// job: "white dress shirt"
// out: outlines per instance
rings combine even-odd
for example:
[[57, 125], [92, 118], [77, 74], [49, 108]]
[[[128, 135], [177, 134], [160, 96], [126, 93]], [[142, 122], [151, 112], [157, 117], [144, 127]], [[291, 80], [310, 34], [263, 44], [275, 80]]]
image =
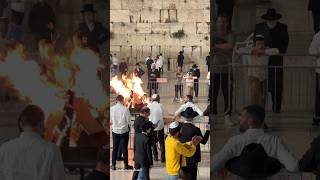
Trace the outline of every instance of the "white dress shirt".
[[[309, 48], [309, 52], [312, 56], [313, 55], [317, 57], [316, 63], [317, 61], [316, 66], [319, 67], [320, 67], [320, 32], [316, 33], [313, 37], [313, 38]], [[320, 68], [317, 68], [315, 72], [320, 74]]]
[[115, 56], [114, 55], [112, 59], [113, 65], [119, 66], [117, 65], [119, 65], [119, 61], [117, 57]]
[[203, 120], [203, 113], [201, 109], [195, 104], [192, 102], [188, 102], [180, 106], [180, 108], [175, 112], [175, 116], [180, 116], [180, 113], [186, 110], [187, 107], [191, 107], [193, 110], [194, 111], [198, 113], [199, 115], [193, 119], [198, 120]]
[[150, 114], [149, 119], [153, 124], [157, 124], [157, 127], [153, 130], [157, 131], [162, 130], [164, 127], [164, 122], [163, 118], [166, 114], [167, 116], [167, 112], [163, 106], [163, 105], [155, 101], [152, 101], [148, 106], [148, 107], [150, 110]]
[[17, 138], [12, 140], [5, 143], [1, 145], [0, 150], [0, 179], [3, 180], [65, 180], [65, 172], [60, 150], [56, 145], [50, 142], [43, 140], [39, 134], [32, 132], [24, 132]]
[[268, 156], [272, 157], [279, 160], [285, 167], [289, 171], [294, 172], [298, 171], [298, 161], [296, 158], [288, 149], [282, 142], [280, 138], [276, 136], [264, 133], [263, 129], [248, 129], [245, 133], [231, 137], [224, 146], [218, 153], [214, 155], [211, 161], [211, 168], [213, 172], [217, 172], [224, 167], [225, 163], [233, 157], [240, 156], [242, 151], [244, 147], [252, 143], [261, 144], [264, 148]]
[[110, 108], [110, 116], [112, 124], [112, 132], [116, 133], [117, 134], [123, 134], [129, 131], [129, 126], [131, 122], [131, 115], [129, 109], [122, 104], [118, 102], [118, 103]]
[[158, 68], [162, 68], [163, 64], [163, 57], [161, 56], [160, 55], [156, 63], [156, 64]]
[[[268, 55], [274, 55], [279, 54], [279, 50], [276, 48], [268, 48], [264, 50], [266, 55], [262, 56], [250, 55], [245, 57], [248, 57], [248, 61], [247, 64], [253, 67], [248, 67], [248, 76], [251, 76], [256, 78], [260, 80], [261, 81], [263, 81], [267, 79], [267, 73], [269, 60], [269, 56], [265, 56]], [[251, 54], [251, 53], [253, 49], [252, 47], [246, 47], [242, 48], [239, 48], [237, 51], [238, 54]]]

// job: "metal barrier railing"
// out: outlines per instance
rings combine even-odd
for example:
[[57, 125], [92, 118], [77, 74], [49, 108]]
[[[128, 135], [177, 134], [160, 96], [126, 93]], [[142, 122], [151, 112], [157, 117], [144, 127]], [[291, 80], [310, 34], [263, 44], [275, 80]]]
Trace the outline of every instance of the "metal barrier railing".
[[[300, 173], [302, 172], [296, 173], [283, 171], [271, 177], [267, 178], [258, 178], [254, 180], [316, 180], [316, 176], [314, 174], [310, 173]], [[217, 177], [216, 180], [222, 179], [233, 180], [246, 180], [242, 178], [232, 174], [230, 174], [226, 177], [222, 178]]]

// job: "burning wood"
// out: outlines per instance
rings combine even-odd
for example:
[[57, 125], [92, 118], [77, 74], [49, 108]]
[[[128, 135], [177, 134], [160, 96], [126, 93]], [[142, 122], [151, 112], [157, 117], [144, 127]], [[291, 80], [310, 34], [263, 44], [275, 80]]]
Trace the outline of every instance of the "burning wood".
[[149, 99], [147, 93], [145, 93], [142, 87], [143, 83], [141, 79], [133, 74], [129, 75], [123, 75], [121, 79], [118, 79], [118, 75], [111, 78], [110, 84], [111, 90], [115, 92], [115, 93], [123, 96], [124, 98], [125, 104], [128, 108], [137, 110], [141, 108], [144, 105], [149, 103]]

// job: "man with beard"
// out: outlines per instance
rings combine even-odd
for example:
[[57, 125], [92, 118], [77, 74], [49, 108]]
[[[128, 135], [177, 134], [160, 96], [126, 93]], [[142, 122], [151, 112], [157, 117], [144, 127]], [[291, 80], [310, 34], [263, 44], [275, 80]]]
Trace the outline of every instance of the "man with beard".
[[288, 171], [292, 172], [296, 172], [298, 169], [298, 161], [296, 158], [283, 143], [279, 137], [269, 134], [265, 133], [263, 129], [264, 122], [265, 118], [265, 111], [261, 106], [252, 105], [244, 108], [240, 118], [240, 130], [241, 134], [231, 137], [224, 146], [218, 153], [213, 156], [211, 163], [211, 169], [212, 173], [216, 173], [222, 169], [227, 161], [235, 157], [240, 155], [244, 147], [252, 143], [257, 143], [262, 145], [268, 155], [280, 161]]
[[107, 34], [108, 32], [106, 28], [102, 25], [102, 23], [95, 21], [95, 15], [96, 11], [93, 6], [93, 4], [85, 4], [82, 9], [81, 12], [83, 16], [84, 22], [80, 24], [78, 30], [87, 37], [87, 41], [86, 43], [89, 48], [97, 53], [101, 52], [100, 51], [98, 45], [103, 43], [107, 40], [108, 36]]

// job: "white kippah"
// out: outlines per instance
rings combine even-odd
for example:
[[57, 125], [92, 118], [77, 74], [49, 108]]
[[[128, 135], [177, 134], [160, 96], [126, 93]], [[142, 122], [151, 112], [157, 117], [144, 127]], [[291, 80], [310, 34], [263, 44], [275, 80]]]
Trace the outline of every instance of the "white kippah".
[[17, 12], [24, 13], [25, 9], [24, 7], [24, 3], [22, 2], [12, 2], [11, 7], [11, 9]]
[[170, 130], [171, 129], [174, 129], [178, 127], [179, 125], [179, 123], [175, 121], [173, 122], [169, 125]]
[[158, 94], [154, 94], [151, 96], [152, 100], [156, 99], [158, 96]]

